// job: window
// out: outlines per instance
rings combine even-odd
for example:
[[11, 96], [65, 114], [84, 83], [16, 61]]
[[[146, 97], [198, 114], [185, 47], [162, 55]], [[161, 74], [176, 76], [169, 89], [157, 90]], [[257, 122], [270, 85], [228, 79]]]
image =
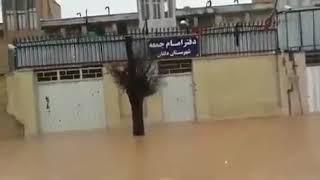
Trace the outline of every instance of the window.
[[9, 30], [14, 30], [15, 28], [15, 16], [14, 9], [15, 11], [14, 5], [14, 1], [12, 0], [4, 0], [3, 3], [4, 7], [3, 9], [5, 13], [5, 17], [4, 21], [6, 22], [6, 29]]
[[11, 31], [18, 30], [33, 29], [37, 29], [37, 24], [38, 19], [35, 6], [35, 0], [4, 0], [5, 10], [6, 8], [5, 14], [6, 18], [6, 24], [7, 30]]
[[150, 9], [149, 0], [141, 0], [141, 8], [142, 18], [143, 20], [151, 18], [150, 17]]
[[55, 81], [59, 78], [58, 77], [57, 71], [46, 71], [44, 72], [38, 72], [37, 75], [38, 82], [42, 82]]
[[143, 0], [141, 0], [141, 3], [140, 5], [142, 17], [144, 20], [146, 16], [145, 9], [145, 1]]
[[7, 30], [11, 31], [14, 30], [15, 30], [15, 21], [16, 17], [15, 19], [15, 14], [13, 10], [7, 10], [5, 15], [6, 19], [6, 26]]
[[164, 0], [164, 6], [165, 18], [172, 18], [173, 16], [173, 9], [172, 0]]
[[70, 69], [68, 70], [61, 70], [59, 71], [60, 79], [61, 80], [71, 80], [80, 79], [80, 70], [78, 69]]
[[34, 1], [36, 0], [27, 0], [27, 9], [34, 9], [35, 7], [35, 2]]
[[103, 74], [103, 73], [101, 68], [91, 68], [89, 69], [83, 69], [82, 71], [83, 79], [99, 78], [101, 78]]
[[153, 0], [153, 18], [156, 19], [160, 19], [161, 18], [160, 5], [160, 0]]
[[149, 0], [145, 0], [145, 11], [146, 15], [145, 13], [145, 19], [150, 19], [150, 7]]
[[5, 9], [4, 7], [4, 9], [9, 10], [14, 10], [13, 1], [14, 0], [5, 0], [3, 1]]
[[16, 10], [19, 10], [17, 11], [22, 10], [26, 10], [26, 0], [16, 0]]
[[94, 79], [101, 79], [103, 76], [103, 72], [101, 67], [88, 67], [86, 68], [79, 68], [75, 69], [73, 68], [69, 69], [55, 70], [51, 70], [39, 71], [36, 73], [37, 75], [38, 82], [42, 82], [61, 81], [75, 80]]
[[167, 61], [160, 61], [158, 64], [159, 73], [160, 75], [177, 74], [184, 73], [188, 73], [192, 72], [192, 67], [191, 60], [169, 60]]
[[169, 16], [171, 19], [173, 16], [173, 11], [175, 6], [173, 5], [173, 1], [171, 0], [167, 0], [168, 2]]
[[165, 0], [164, 3], [164, 4], [165, 18], [169, 18], [169, 7], [168, 0]]
[[319, 65], [320, 63], [320, 52], [318, 51], [314, 51], [312, 52], [306, 52], [306, 62], [307, 66], [312, 66]]

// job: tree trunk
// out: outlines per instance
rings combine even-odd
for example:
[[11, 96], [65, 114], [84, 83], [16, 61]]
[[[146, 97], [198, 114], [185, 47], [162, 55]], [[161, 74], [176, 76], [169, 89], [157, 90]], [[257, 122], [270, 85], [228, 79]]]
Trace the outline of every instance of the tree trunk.
[[143, 109], [143, 98], [139, 97], [129, 97], [131, 106], [132, 114], [133, 131], [133, 135], [136, 136], [144, 136], [145, 134], [144, 124]]
[[128, 36], [127, 38], [126, 36], [126, 48], [128, 60], [128, 81], [127, 94], [129, 98], [131, 106], [132, 113], [133, 131], [133, 135], [136, 136], [144, 136], [145, 134], [143, 116], [143, 103], [144, 97], [139, 96], [139, 88], [136, 87], [136, 83], [137, 75], [136, 71], [137, 69], [137, 62], [135, 58], [133, 57], [132, 42], [132, 37]]

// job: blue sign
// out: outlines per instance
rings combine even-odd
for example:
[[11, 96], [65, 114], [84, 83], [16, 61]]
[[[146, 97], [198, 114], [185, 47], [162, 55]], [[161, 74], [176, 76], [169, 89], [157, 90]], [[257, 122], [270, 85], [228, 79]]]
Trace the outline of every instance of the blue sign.
[[184, 36], [182, 37], [173, 37], [159, 38], [155, 38], [150, 40], [149, 45], [150, 55], [154, 58], [163, 58], [184, 57], [193, 57], [198, 56], [199, 48], [198, 38], [193, 36]]

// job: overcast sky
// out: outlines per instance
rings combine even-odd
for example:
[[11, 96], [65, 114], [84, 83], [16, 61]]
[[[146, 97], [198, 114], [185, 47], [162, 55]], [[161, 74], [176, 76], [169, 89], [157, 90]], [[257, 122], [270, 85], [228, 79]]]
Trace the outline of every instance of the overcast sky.
[[[62, 16], [65, 17], [75, 17], [77, 12], [81, 12], [84, 16], [85, 10], [85, 9], [89, 9], [88, 10], [89, 15], [97, 15], [106, 13], [105, 8], [105, 6], [110, 6], [112, 14], [116, 13], [135, 12], [137, 11], [137, 7], [136, 0], [58, 0], [56, 1], [60, 3], [62, 7]], [[198, 7], [205, 6], [207, 0], [176, 0], [177, 2], [177, 8], [181, 8], [185, 6]], [[212, 0], [214, 3], [216, 5], [233, 4], [234, 0]], [[249, 3], [252, 1], [250, 0], [239, 0], [241, 4], [242, 3]], [[1, 23], [3, 19], [0, 19]]]

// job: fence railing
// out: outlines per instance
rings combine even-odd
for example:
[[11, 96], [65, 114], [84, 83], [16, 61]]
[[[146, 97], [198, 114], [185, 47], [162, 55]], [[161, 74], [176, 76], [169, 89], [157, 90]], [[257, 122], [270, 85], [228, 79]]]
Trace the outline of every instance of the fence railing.
[[239, 25], [234, 27], [230, 27], [218, 29], [210, 29], [201, 33], [201, 54], [205, 56], [212, 55], [235, 54], [243, 54], [258, 53], [263, 52], [274, 51], [278, 49], [277, 42], [278, 41], [276, 29], [273, 27], [267, 27], [262, 24], [258, 24], [254, 26], [243, 26]]
[[278, 24], [279, 42], [279, 47], [283, 50], [294, 51], [298, 51], [303, 50], [307, 51], [320, 50], [320, 8], [314, 8], [294, 10], [280, 12], [278, 15], [278, 19], [279, 25]]
[[[125, 47], [125, 36], [112, 34], [107, 34], [104, 36], [78, 37], [63, 38], [57, 37], [44, 38], [46, 37], [32, 37], [24, 39], [20, 39], [16, 41], [16, 57], [15, 64], [16, 68], [28, 68], [52, 66], [74, 65], [81, 64], [103, 63], [117, 61], [125, 61], [127, 58]], [[197, 36], [199, 41], [199, 55], [202, 56], [231, 54], [244, 54], [276, 51], [278, 49], [277, 36], [277, 31], [275, 27], [266, 28], [263, 24], [239, 24], [235, 25], [229, 25], [217, 28], [206, 28], [187, 30], [171, 29], [151, 30], [147, 33], [140, 31], [133, 31], [129, 33], [134, 39], [133, 45], [135, 50], [141, 54], [148, 55], [149, 50], [148, 45], [149, 40], [153, 38], [181, 36]]]

